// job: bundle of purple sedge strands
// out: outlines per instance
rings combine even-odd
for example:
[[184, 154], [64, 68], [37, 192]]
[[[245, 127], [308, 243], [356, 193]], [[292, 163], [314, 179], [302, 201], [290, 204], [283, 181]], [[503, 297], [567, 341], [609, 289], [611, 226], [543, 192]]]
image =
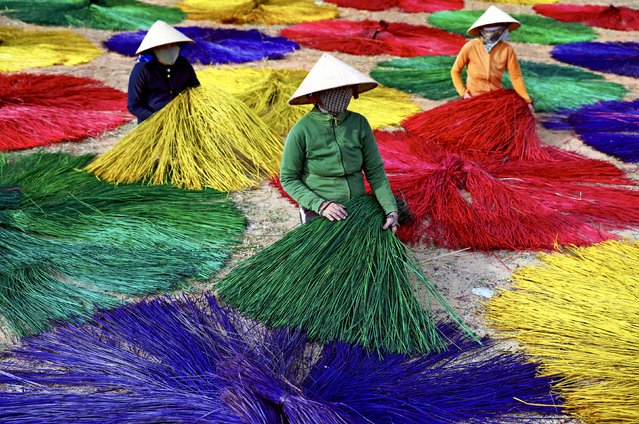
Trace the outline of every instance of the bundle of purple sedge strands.
[[585, 106], [577, 110], [565, 109], [559, 111], [553, 115], [546, 116], [543, 123], [545, 127], [554, 130], [574, 130], [580, 139], [590, 146], [597, 150], [626, 162], [639, 162], [639, 100], [629, 101], [630, 102], [616, 101], [602, 102], [592, 105]]
[[449, 327], [438, 327], [449, 341], [448, 351], [422, 356], [392, 354], [376, 355], [357, 345], [335, 342], [322, 346], [310, 343], [301, 331], [284, 328], [271, 330], [243, 318], [230, 309], [222, 306], [209, 294], [157, 298], [105, 312], [95, 317], [93, 322], [82, 326], [69, 324], [27, 340], [22, 346], [6, 353], [0, 364], [0, 421], [4, 423], [48, 422], [100, 423], [133, 422], [152, 423], [167, 422], [323, 424], [363, 423], [486, 422], [520, 422], [523, 414], [557, 414], [559, 410], [550, 392], [550, 378], [536, 378], [536, 367], [521, 355], [499, 351], [487, 340], [480, 344], [459, 335]]

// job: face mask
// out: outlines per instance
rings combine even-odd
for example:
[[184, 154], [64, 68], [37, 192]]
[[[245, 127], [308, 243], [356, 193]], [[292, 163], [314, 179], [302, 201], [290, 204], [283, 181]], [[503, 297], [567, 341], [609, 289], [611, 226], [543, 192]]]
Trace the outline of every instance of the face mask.
[[485, 27], [480, 29], [479, 31], [483, 41], [486, 44], [493, 44], [497, 42], [506, 28], [502, 26], [495, 27]]
[[338, 114], [346, 111], [353, 94], [353, 88], [349, 86], [347, 87], [343, 87], [322, 91], [316, 94], [320, 101], [320, 106], [325, 110], [332, 114]]
[[509, 33], [507, 26], [501, 25], [493, 26], [480, 28], [479, 32], [481, 36], [483, 44], [488, 52], [500, 41], [508, 39]]
[[166, 48], [160, 48], [152, 49], [157, 58], [159, 62], [165, 65], [173, 65], [179, 56], [180, 49], [179, 45]]

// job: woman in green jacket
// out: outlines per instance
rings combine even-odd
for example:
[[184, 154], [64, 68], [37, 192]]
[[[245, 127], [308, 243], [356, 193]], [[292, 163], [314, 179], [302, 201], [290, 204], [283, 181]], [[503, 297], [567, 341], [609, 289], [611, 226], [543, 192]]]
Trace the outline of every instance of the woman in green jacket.
[[351, 98], [376, 87], [377, 82], [334, 57], [326, 53], [317, 62], [289, 101], [293, 105], [313, 103], [315, 107], [295, 124], [286, 140], [280, 170], [280, 180], [283, 188], [300, 206], [301, 222], [305, 223], [321, 215], [332, 221], [346, 219], [348, 212], [342, 203], [365, 192], [363, 171], [378, 201], [387, 215], [382, 228], [396, 231], [398, 224], [397, 207], [372, 130], [366, 118], [359, 114], [346, 110]]

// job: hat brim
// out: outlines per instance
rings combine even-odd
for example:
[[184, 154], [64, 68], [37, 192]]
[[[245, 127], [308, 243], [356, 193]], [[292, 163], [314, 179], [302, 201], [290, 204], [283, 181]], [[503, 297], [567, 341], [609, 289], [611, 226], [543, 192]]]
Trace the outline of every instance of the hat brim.
[[519, 22], [496, 22], [494, 23], [490, 23], [488, 24], [475, 27], [472, 28], [467, 31], [467, 34], [471, 36], [479, 36], [480, 34], [479, 29], [486, 26], [503, 25], [508, 25], [508, 30], [511, 32], [516, 30], [522, 26]]
[[357, 93], [366, 92], [378, 86], [377, 82], [369, 76], [364, 74], [328, 53], [323, 53], [322, 55], [309, 72], [288, 101], [292, 105], [299, 105], [313, 103], [309, 95], [331, 89], [345, 87], [357, 87]]
[[196, 42], [162, 20], [157, 20], [149, 29], [137, 49], [135, 54], [140, 54], [155, 48], [169, 44], [190, 43]]
[[343, 87], [353, 86], [353, 85], [357, 87], [357, 95], [371, 90], [375, 88], [380, 84], [367, 81], [366, 83], [354, 84], [349, 84], [341, 86], [335, 86], [324, 89], [319, 89], [309, 93], [300, 94], [295, 97], [293, 97], [287, 102], [291, 105], [295, 105], [312, 104], [313, 102], [310, 97], [312, 94], [320, 92], [325, 90]]
[[143, 54], [155, 48], [171, 44], [179, 44], [177, 45], [192, 44], [196, 42], [192, 40], [188, 41], [175, 41], [163, 42], [150, 46], [145, 46], [143, 51], [139, 49], [136, 51], [136, 55]]

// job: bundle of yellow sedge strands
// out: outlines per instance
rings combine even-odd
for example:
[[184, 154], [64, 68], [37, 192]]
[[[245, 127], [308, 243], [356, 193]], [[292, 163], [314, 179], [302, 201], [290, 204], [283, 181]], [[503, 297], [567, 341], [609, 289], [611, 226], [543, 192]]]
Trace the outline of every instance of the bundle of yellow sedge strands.
[[[218, 87], [237, 97], [245, 103], [273, 129], [277, 134], [285, 136], [291, 128], [313, 106], [291, 106], [287, 102], [308, 72], [303, 70], [245, 67], [222, 67], [207, 69], [198, 73], [198, 79], [204, 84]], [[361, 94], [358, 99], [352, 99], [348, 109], [361, 114], [367, 118], [372, 128], [376, 129], [392, 126], [399, 126], [402, 120], [422, 110], [415, 102], [411, 100], [410, 95], [391, 88], [380, 87]]]
[[335, 5], [318, 5], [313, 1], [305, 0], [183, 0], [175, 5], [185, 11], [190, 19], [199, 20], [213, 20], [218, 22], [235, 24], [258, 23], [270, 25], [287, 24], [336, 18], [339, 12]]
[[489, 302], [487, 306], [488, 317], [495, 327], [512, 336], [522, 344], [527, 353], [541, 361], [543, 374], [558, 376], [556, 388], [565, 400], [565, 408], [588, 423], [639, 423], [639, 271], [639, 242], [608, 241], [591, 247], [569, 249], [562, 254], [545, 254], [540, 257], [544, 265], [523, 268], [513, 273], [514, 286]]
[[86, 169], [101, 179], [116, 183], [130, 183], [139, 181], [154, 185], [165, 184], [192, 189], [200, 189], [207, 187], [226, 192], [257, 185], [261, 180], [277, 174], [284, 143], [245, 104], [221, 90], [202, 86], [186, 90], [161, 110], [157, 112], [133, 130], [108, 151], [89, 164]]
[[101, 50], [84, 37], [69, 30], [26, 30], [18, 27], [0, 26], [0, 72], [14, 72], [29, 68], [36, 68], [57, 65], [66, 65], [71, 66], [89, 62], [101, 54]]

